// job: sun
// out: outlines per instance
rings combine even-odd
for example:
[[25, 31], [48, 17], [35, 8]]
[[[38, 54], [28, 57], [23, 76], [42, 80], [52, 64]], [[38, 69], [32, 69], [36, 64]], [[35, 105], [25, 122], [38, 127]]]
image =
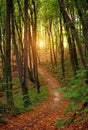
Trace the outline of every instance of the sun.
[[42, 48], [44, 47], [44, 42], [42, 41], [39, 42], [39, 47]]
[[64, 42], [64, 48], [67, 48], [68, 46], [67, 42]]
[[66, 37], [65, 37], [63, 42], [64, 48], [68, 48], [68, 43]]

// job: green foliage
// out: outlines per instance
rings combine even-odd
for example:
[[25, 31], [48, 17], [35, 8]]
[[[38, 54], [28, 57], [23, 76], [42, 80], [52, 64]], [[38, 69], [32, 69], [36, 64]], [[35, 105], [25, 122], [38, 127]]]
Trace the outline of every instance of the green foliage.
[[41, 92], [42, 93], [38, 94], [36, 89], [32, 88], [31, 87], [31, 91], [29, 93], [30, 97], [31, 105], [28, 106], [30, 107], [24, 108], [23, 103], [22, 97], [23, 98], [21, 93], [15, 93], [14, 96], [14, 100], [15, 106], [19, 109], [20, 113], [25, 111], [25, 110], [29, 111], [27, 110], [31, 110], [34, 108], [32, 107], [42, 102], [47, 98], [48, 94], [48, 89], [46, 87], [42, 87], [44, 88], [41, 88]]
[[71, 121], [71, 119], [65, 120], [67, 119], [60, 119], [57, 123], [57, 127], [60, 128], [64, 125], [69, 125]]
[[7, 123], [7, 121], [0, 117], [0, 123], [5, 124]]
[[0, 101], [0, 116], [1, 118], [3, 114], [6, 113], [7, 109], [6, 111], [7, 108], [5, 104], [4, 106]]
[[[31, 103], [26, 109], [23, 104], [23, 100], [22, 97], [23, 99], [20, 89], [15, 90], [14, 88], [14, 94], [13, 99], [14, 97], [14, 102], [15, 106], [12, 108], [10, 109], [6, 104], [4, 99], [4, 104], [1, 99], [0, 105], [0, 123], [6, 123], [6, 122], [3, 118], [4, 115], [6, 118], [6, 119], [11, 116], [17, 116], [17, 115], [26, 111], [30, 111], [33, 110], [33, 107], [39, 104], [44, 101], [45, 101], [48, 96], [48, 88], [44, 86], [41, 88], [41, 92], [42, 93], [38, 94], [36, 88], [31, 87], [31, 89], [29, 93], [30, 97]], [[1, 97], [2, 100], [3, 97]]]
[[60, 119], [57, 123], [57, 127], [60, 128], [62, 127], [66, 120], [64, 119]]
[[[69, 123], [74, 121], [75, 123], [79, 123], [79, 122], [84, 120], [84, 119], [88, 118], [88, 116], [85, 116], [85, 114], [83, 114], [88, 112], [87, 104], [85, 107], [84, 104], [87, 103], [88, 105], [88, 84], [86, 84], [86, 79], [87, 79], [86, 75], [87, 71], [83, 70], [80, 70], [76, 73], [78, 74], [74, 77], [76, 78], [71, 78], [68, 83], [68, 81], [66, 82], [67, 86], [65, 86], [56, 90], [59, 91], [57, 92], [64, 91], [64, 93], [63, 97], [66, 98], [70, 99], [70, 104], [67, 106], [66, 113], [67, 114], [71, 112], [76, 113], [67, 120], [68, 123], [65, 122], [67, 121], [63, 120], [59, 120], [58, 123], [58, 125], [56, 126], [61, 127], [63, 126], [63, 124], [71, 124]], [[80, 119], [76, 119], [75, 121], [74, 115], [78, 115], [76, 114], [80, 115], [77, 117], [81, 117]]]
[[[34, 107], [35, 106], [46, 100], [47, 96], [48, 98], [48, 93], [47, 82], [45, 82], [45, 81], [40, 74], [39, 77], [42, 85], [41, 86], [41, 93], [38, 94], [37, 91], [36, 87], [34, 88], [32, 83], [30, 82], [28, 83], [30, 84], [28, 84], [30, 88], [29, 88], [30, 90], [28, 94], [30, 97], [31, 104], [27, 107], [24, 107], [23, 100], [22, 92], [20, 87], [18, 78], [13, 79], [12, 83], [13, 87], [13, 94], [14, 106], [12, 107], [7, 106], [6, 97], [6, 91], [7, 93], [6, 89], [2, 89], [2, 84], [3, 86], [7, 84], [3, 83], [1, 83], [0, 98], [0, 113], [1, 117], [0, 118], [0, 122], [2, 123], [4, 122], [3, 118], [4, 116], [6, 120], [7, 119], [10, 117], [17, 116], [17, 115], [26, 111], [32, 111]], [[25, 96], [27, 96], [26, 94]]]
[[57, 92], [61, 92], [67, 89], [67, 87], [60, 87], [62, 88], [57, 88], [56, 90]]
[[[19, 109], [20, 113], [24, 112], [25, 110], [29, 111], [27, 110], [31, 110], [34, 108], [32, 107], [38, 104], [46, 99], [48, 95], [48, 91], [47, 88], [43, 87], [45, 88], [41, 88], [41, 92], [42, 93], [38, 94], [36, 89], [32, 88], [31, 87], [31, 91], [29, 93], [31, 104], [28, 106], [30, 107], [24, 108], [23, 103], [22, 97], [23, 98], [21, 93], [17, 93], [17, 91], [14, 95], [14, 100], [15, 106]], [[25, 96], [26, 96], [26, 95], [25, 94]]]
[[48, 93], [48, 89], [46, 88], [41, 88], [41, 93], [39, 93], [38, 95], [37, 90], [32, 90], [32, 92], [30, 92], [30, 99], [32, 103], [33, 104], [37, 104], [43, 101], [47, 98]]
[[69, 114], [67, 113], [73, 110], [76, 111], [77, 109], [77, 103], [71, 103], [71, 104], [67, 106], [66, 113]]
[[74, 100], [77, 100], [81, 98], [81, 95], [77, 92], [69, 91], [71, 92], [66, 92], [64, 95], [65, 98], [72, 98], [70, 99], [74, 98]]
[[75, 78], [70, 79], [69, 82], [69, 87], [68, 85], [65, 93], [64, 96], [66, 98], [70, 98], [72, 102], [73, 101], [80, 103], [80, 100], [83, 105], [88, 99], [87, 95], [88, 93], [88, 86], [85, 81], [86, 81], [86, 71], [84, 70], [80, 70], [79, 72], [78, 70], [77, 76], [76, 74]]
[[41, 22], [42, 20], [43, 25], [46, 27], [50, 26], [48, 25], [50, 24], [48, 24], [50, 20], [58, 18], [59, 17], [58, 13], [59, 15], [58, 10], [59, 12], [58, 7], [58, 1], [56, 0], [50, 0], [48, 1], [44, 0], [40, 2], [40, 6], [41, 4], [38, 14], [38, 18], [40, 21]]

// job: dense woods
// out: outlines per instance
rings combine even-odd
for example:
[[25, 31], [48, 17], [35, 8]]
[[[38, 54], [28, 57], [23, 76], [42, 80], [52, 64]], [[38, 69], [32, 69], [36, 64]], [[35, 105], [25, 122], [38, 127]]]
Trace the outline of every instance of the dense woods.
[[20, 88], [22, 99], [23, 105], [25, 109], [32, 104], [30, 97], [31, 88], [29, 81], [34, 85], [33, 89], [36, 89], [38, 94], [42, 93], [42, 90], [39, 78], [38, 67], [42, 66], [52, 73], [56, 78], [62, 85], [62, 87], [57, 89], [58, 93], [64, 90], [64, 98], [69, 98], [70, 105], [68, 105], [67, 109], [68, 113], [73, 111], [72, 117], [68, 121], [64, 119], [58, 121], [58, 126], [65, 124], [70, 124], [75, 121], [75, 118], [81, 117], [81, 119], [78, 119], [78, 122], [82, 121], [87, 118], [88, 110], [88, 1], [86, 0], [46, 0], [0, 0], [0, 106], [2, 109], [4, 105], [9, 111], [13, 110], [16, 111], [16, 108], [14, 96], [15, 96], [14, 89]]

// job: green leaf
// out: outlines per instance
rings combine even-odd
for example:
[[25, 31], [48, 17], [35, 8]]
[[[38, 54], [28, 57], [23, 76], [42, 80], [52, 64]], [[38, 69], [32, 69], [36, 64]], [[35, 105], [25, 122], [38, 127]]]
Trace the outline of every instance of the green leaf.
[[67, 106], [67, 108], [66, 113], [70, 112], [72, 110], [76, 110], [77, 108], [77, 104], [75, 103], [73, 103]]
[[66, 119], [60, 119], [59, 121], [58, 119], [57, 126], [59, 128], [61, 128], [66, 121]]
[[64, 94], [64, 98], [76, 98], [80, 97], [80, 93], [79, 95], [75, 90], [74, 92], [70, 91], [72, 92], [67, 92]]
[[56, 90], [57, 92], [61, 92], [67, 89], [67, 87], [60, 87], [62, 88], [57, 88]]

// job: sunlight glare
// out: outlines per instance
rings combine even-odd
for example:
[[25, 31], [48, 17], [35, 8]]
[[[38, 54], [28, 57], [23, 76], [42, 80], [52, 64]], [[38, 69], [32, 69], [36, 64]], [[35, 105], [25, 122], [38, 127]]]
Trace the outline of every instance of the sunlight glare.
[[67, 42], [64, 42], [64, 48], [67, 48], [68, 46]]
[[63, 40], [64, 48], [68, 48], [68, 43], [66, 37], [64, 37], [64, 42]]
[[39, 42], [39, 47], [42, 48], [44, 47], [44, 42], [42, 41]]

